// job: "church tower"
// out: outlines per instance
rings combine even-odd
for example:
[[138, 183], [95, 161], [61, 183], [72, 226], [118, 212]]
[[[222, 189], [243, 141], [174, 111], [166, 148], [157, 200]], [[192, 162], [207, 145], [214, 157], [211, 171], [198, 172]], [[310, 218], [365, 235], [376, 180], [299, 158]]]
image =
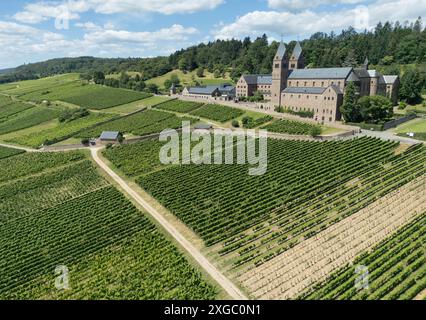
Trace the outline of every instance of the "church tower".
[[304, 69], [305, 67], [305, 59], [303, 55], [302, 48], [299, 42], [300, 41], [297, 41], [294, 49], [292, 54], [290, 58], [289, 69], [289, 70], [300, 69]]
[[281, 106], [281, 93], [285, 88], [287, 84], [288, 70], [288, 59], [286, 56], [286, 49], [284, 44], [281, 40], [281, 42], [278, 49], [273, 61], [272, 72], [271, 100], [276, 106]]
[[363, 64], [363, 68], [366, 70], [370, 69], [369, 68], [369, 61], [367, 56]]

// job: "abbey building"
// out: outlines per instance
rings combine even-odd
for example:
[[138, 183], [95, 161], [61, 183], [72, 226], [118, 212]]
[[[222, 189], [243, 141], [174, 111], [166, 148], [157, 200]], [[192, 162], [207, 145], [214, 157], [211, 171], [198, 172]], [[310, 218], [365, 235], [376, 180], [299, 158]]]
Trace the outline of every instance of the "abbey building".
[[341, 119], [340, 108], [342, 104], [346, 86], [351, 81], [355, 83], [359, 96], [374, 95], [381, 95], [389, 97], [393, 103], [397, 103], [399, 84], [398, 76], [385, 76], [374, 70], [369, 70], [368, 58], [361, 68], [344, 67], [332, 68], [306, 68], [304, 54], [298, 41], [291, 55], [286, 54], [285, 45], [281, 42], [273, 61], [272, 70], [272, 75], [243, 75], [239, 80], [236, 87], [236, 97], [252, 96], [254, 92], [259, 91], [275, 106], [281, 106], [296, 111], [309, 111], [313, 112], [315, 120], [321, 123], [333, 122]]

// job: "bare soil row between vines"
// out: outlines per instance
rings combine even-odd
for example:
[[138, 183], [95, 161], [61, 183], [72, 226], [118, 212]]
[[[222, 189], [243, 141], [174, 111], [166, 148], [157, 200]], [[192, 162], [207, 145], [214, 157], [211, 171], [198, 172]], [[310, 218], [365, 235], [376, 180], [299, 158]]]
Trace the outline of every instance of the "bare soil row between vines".
[[255, 298], [266, 299], [290, 299], [295, 298], [311, 286], [326, 279], [334, 271], [350, 263], [360, 254], [368, 250], [397, 231], [398, 229], [411, 221], [426, 210], [426, 193], [425, 176], [423, 175], [373, 203], [367, 207], [287, 251], [266, 263], [239, 276], [239, 280], [242, 284]]

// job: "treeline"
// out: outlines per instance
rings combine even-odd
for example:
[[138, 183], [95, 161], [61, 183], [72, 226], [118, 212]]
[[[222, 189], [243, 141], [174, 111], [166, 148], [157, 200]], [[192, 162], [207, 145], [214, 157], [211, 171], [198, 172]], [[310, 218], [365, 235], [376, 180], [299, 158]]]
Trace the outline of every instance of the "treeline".
[[133, 77], [122, 71], [119, 78], [110, 77], [106, 77], [102, 71], [96, 71], [93, 73], [84, 73], [80, 74], [81, 80], [92, 81], [97, 84], [108, 86], [116, 88], [121, 88], [150, 93], [157, 94], [159, 91], [158, 85], [150, 83], [148, 86], [139, 74], [137, 74]]
[[[177, 51], [168, 57], [146, 58], [108, 59], [88, 57], [55, 59], [44, 62], [21, 66], [14, 72], [0, 77], [0, 83], [46, 76], [62, 73], [75, 72], [81, 72], [90, 73], [96, 71], [101, 71], [106, 74], [128, 71], [140, 72], [143, 80], [162, 75], [174, 69], [180, 69], [186, 71], [202, 68], [219, 75], [228, 71], [235, 80], [243, 73], [271, 73], [272, 60], [278, 46], [277, 41], [269, 44], [268, 37], [264, 35], [253, 40], [249, 38], [241, 40], [219, 40]], [[327, 67], [349, 65], [354, 66], [362, 64], [367, 56], [372, 65], [378, 66], [379, 70], [387, 70], [391, 73], [399, 72], [399, 65], [418, 64], [426, 63], [426, 30], [423, 26], [421, 18], [413, 23], [379, 23], [372, 31], [357, 32], [351, 27], [338, 34], [320, 32], [301, 42], [307, 62], [309, 67]], [[294, 40], [287, 45], [290, 53], [295, 44]]]

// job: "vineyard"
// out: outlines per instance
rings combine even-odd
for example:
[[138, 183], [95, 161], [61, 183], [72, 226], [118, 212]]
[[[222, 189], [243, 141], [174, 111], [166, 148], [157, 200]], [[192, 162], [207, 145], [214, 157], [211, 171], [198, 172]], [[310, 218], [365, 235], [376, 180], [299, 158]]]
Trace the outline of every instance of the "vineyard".
[[75, 152], [71, 152], [67, 153], [26, 153], [4, 159], [0, 159], [0, 183], [11, 180], [23, 177], [27, 175], [32, 175], [37, 174], [47, 169], [62, 166], [71, 162], [82, 160], [84, 157], [81, 153]]
[[112, 107], [147, 98], [153, 96], [150, 94], [128, 90], [106, 87], [92, 85], [88, 85], [79, 91], [77, 95], [70, 95], [60, 100], [89, 109], [103, 109]]
[[137, 182], [165, 206], [203, 238], [207, 245], [221, 244], [220, 254], [232, 260], [235, 268], [258, 266], [297, 244], [300, 240], [308, 238], [365, 207], [386, 194], [425, 173], [426, 149], [420, 146], [412, 147], [400, 154], [393, 153], [398, 143], [369, 138], [361, 138], [342, 142], [311, 142], [270, 140], [268, 147], [268, 172], [261, 176], [248, 176], [246, 165], [218, 165], [203, 166], [189, 165], [169, 168], [140, 177]]
[[134, 135], [146, 135], [154, 133], [158, 133], [165, 129], [175, 129], [182, 126], [182, 121], [194, 121], [194, 118], [180, 118], [171, 113], [154, 110], [146, 110], [123, 117], [120, 118], [95, 127], [89, 130], [84, 131], [78, 134], [77, 137], [91, 138], [100, 136], [103, 131], [118, 131], [124, 133], [130, 133]]
[[85, 117], [69, 122], [63, 123], [59, 123], [53, 128], [38, 132], [35, 134], [14, 137], [10, 139], [6, 139], [7, 142], [17, 143], [17, 144], [30, 146], [36, 148], [46, 143], [49, 144], [55, 143], [66, 139], [71, 137], [79, 133], [80, 131], [85, 130], [94, 126], [97, 124], [113, 119], [116, 116], [112, 114], [93, 113]]
[[138, 142], [134, 144], [116, 146], [116, 147], [105, 150], [103, 154], [107, 159], [113, 163], [115, 167], [119, 169], [127, 175], [133, 177], [148, 173], [157, 169], [164, 167], [164, 165], [160, 163], [159, 158], [160, 149], [165, 144], [156, 139]]
[[426, 209], [424, 175], [411, 181], [400, 188], [388, 194], [345, 219], [335, 224], [314, 236], [304, 241], [258, 267], [241, 274], [238, 279], [251, 292], [254, 297], [265, 299], [294, 299], [308, 288], [312, 288], [315, 284], [326, 280], [327, 276], [349, 263], [353, 262], [357, 256], [389, 237], [402, 227], [419, 217]]
[[[120, 193], [97, 174], [93, 166], [80, 152], [55, 154], [45, 153], [23, 154], [0, 160], [0, 176], [2, 183], [0, 187], [0, 253], [2, 257], [0, 261], [0, 299], [7, 299], [212, 299], [216, 297], [216, 289], [204, 281], [200, 273], [192, 267], [174, 245], [161, 234], [155, 226]], [[66, 265], [70, 273], [70, 290], [55, 290], [55, 268], [59, 265]]]
[[24, 151], [0, 146], [0, 159], [4, 159], [18, 154], [24, 153]]
[[2, 105], [0, 100], [0, 122], [6, 121], [11, 116], [19, 113], [28, 109], [32, 108], [33, 106], [29, 104], [18, 102], [5, 101], [6, 103]]
[[[300, 298], [309, 299], [360, 299], [375, 300], [380, 299], [391, 300], [402, 299], [406, 300], [413, 299], [418, 294], [426, 288], [426, 258], [425, 254], [426, 238], [426, 211], [422, 215], [401, 229], [393, 236], [385, 240], [368, 252], [362, 254], [356, 258], [352, 265], [343, 268], [330, 275], [326, 282], [315, 286], [313, 290], [301, 296]], [[368, 278], [369, 286], [368, 290], [357, 290], [354, 285], [356, 278], [360, 275], [354, 271], [357, 265], [367, 266], [369, 273]]]
[[221, 105], [217, 104], [207, 104], [191, 112], [191, 114], [196, 116], [221, 122], [225, 122], [231, 120], [240, 116], [244, 114], [242, 110]]
[[179, 100], [172, 100], [160, 104], [156, 106], [156, 108], [163, 110], [181, 113], [189, 113], [199, 108], [204, 104], [202, 103]]
[[316, 127], [319, 129], [319, 134], [321, 131], [321, 127], [317, 125], [298, 121], [284, 120], [279, 120], [267, 125], [262, 128], [272, 132], [301, 135], [310, 135]]
[[34, 126], [54, 119], [58, 117], [61, 111], [51, 109], [41, 106], [37, 106], [18, 113], [14, 115], [10, 116], [4, 121], [0, 123], [0, 135]]
[[18, 97], [22, 100], [31, 101], [39, 103], [45, 100], [52, 101], [62, 101], [83, 107], [89, 109], [104, 109], [129, 103], [135, 101], [151, 97], [151, 94], [123, 89], [109, 87], [105, 87], [98, 85], [91, 85], [83, 83], [78, 80], [78, 75], [70, 74], [61, 76], [53, 77], [37, 80], [24, 81], [17, 83], [15, 88], [6, 87], [0, 86], [0, 91], [9, 95], [14, 95]]

